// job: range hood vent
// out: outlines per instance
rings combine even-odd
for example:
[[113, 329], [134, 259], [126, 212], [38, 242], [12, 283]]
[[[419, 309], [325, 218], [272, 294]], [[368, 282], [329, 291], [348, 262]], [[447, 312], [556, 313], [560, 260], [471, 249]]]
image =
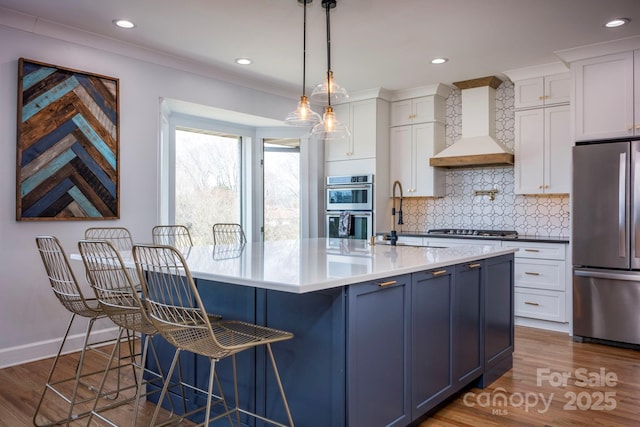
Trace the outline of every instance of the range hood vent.
[[462, 91], [462, 138], [440, 152], [430, 159], [430, 165], [435, 167], [452, 168], [514, 165], [514, 153], [497, 141], [495, 137], [495, 90], [502, 82], [499, 78], [492, 76], [482, 78], [452, 83]]

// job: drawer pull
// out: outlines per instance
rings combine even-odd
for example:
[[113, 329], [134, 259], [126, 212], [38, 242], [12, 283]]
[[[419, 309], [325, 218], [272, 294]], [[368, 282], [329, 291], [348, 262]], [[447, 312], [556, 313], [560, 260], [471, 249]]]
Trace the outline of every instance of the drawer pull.
[[469, 263], [468, 268], [477, 268], [481, 266], [481, 263], [475, 263], [474, 264], [470, 264]]
[[535, 306], [539, 306], [540, 304], [533, 302], [525, 301], [524, 304], [529, 305]]
[[526, 275], [539, 276], [540, 274], [536, 272], [525, 272], [524, 274]]
[[392, 285], [397, 284], [397, 281], [393, 280], [394, 281], [390, 281], [378, 283], [379, 288], [380, 287], [384, 287]]
[[439, 271], [435, 271], [431, 272], [432, 276], [437, 276], [447, 273], [447, 270], [437, 270]]
[[537, 249], [525, 249], [526, 252], [541, 252]]

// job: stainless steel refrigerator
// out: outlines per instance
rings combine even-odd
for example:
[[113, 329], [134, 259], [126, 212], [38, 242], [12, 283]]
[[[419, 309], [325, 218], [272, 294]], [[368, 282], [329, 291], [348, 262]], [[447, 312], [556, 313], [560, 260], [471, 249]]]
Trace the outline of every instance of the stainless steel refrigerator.
[[572, 237], [573, 259], [573, 331], [575, 339], [590, 338], [628, 344], [640, 345], [640, 141], [578, 143], [573, 150]]

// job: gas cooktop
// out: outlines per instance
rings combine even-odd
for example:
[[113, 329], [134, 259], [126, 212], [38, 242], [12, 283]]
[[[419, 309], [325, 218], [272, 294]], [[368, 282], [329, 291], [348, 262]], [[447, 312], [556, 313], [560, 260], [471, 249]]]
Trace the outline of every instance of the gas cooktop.
[[427, 234], [452, 235], [464, 235], [468, 236], [491, 237], [512, 237], [518, 235], [517, 231], [511, 230], [489, 230], [467, 229], [454, 229], [448, 228], [446, 229], [431, 229], [427, 231]]

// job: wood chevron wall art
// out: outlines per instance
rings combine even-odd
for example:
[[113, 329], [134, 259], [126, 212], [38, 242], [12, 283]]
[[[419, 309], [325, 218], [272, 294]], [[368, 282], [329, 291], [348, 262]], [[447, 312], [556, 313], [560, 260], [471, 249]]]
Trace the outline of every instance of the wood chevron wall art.
[[119, 219], [119, 79], [97, 75], [20, 58], [18, 75], [17, 164], [16, 218], [20, 221], [43, 220], [78, 220]]

